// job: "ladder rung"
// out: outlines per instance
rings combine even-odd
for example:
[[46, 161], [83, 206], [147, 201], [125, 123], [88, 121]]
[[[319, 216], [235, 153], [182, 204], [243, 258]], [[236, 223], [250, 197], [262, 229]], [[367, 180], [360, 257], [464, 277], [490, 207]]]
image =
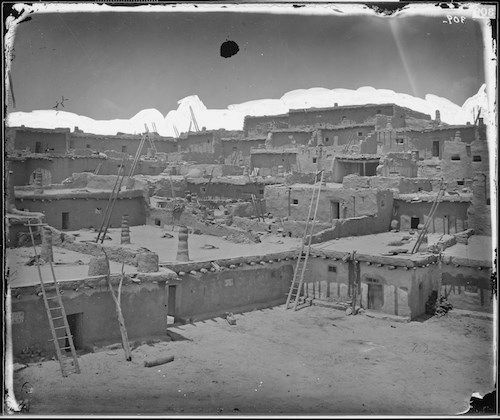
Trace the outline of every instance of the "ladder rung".
[[[56, 341], [57, 339], [57, 341], [60, 340], [70, 338], [69, 336], [65, 336], [61, 337], [57, 337]], [[54, 339], [50, 339], [47, 341], [54, 341]]]
[[24, 226], [46, 226], [49, 224], [45, 223], [38, 223], [32, 224], [26, 223], [28, 224], [24, 224]]
[[49, 299], [52, 300], [58, 298], [58, 295], [54, 295], [56, 296], [45, 297], [49, 300]]
[[56, 330], [60, 329], [64, 329], [67, 327], [65, 326], [62, 326], [58, 327], [53, 328]]
[[55, 320], [62, 319], [65, 317], [61, 316], [59, 317], [54, 317], [51, 319]]

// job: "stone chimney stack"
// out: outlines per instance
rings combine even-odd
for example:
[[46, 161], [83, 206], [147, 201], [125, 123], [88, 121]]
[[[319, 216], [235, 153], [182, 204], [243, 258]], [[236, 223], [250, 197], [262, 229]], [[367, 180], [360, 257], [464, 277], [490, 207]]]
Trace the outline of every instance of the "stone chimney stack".
[[478, 124], [479, 126], [483, 126], [484, 124], [484, 118], [480, 117], [478, 120]]
[[387, 130], [391, 130], [393, 129], [392, 122], [392, 118], [393, 117], [389, 116], [387, 118], [386, 128]]
[[436, 110], [435, 115], [435, 119], [436, 123], [441, 124], [440, 111], [438, 110]]
[[460, 130], [457, 130], [455, 134], [455, 136], [454, 141], [457, 142], [461, 142], [461, 137]]

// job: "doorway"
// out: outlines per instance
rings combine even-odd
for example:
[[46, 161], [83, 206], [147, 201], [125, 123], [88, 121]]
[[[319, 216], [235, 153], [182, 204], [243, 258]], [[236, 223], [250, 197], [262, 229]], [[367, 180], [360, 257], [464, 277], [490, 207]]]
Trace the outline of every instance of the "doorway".
[[62, 221], [61, 226], [62, 230], [65, 230], [69, 229], [69, 212], [63, 212], [62, 215]]
[[168, 293], [167, 314], [167, 325], [175, 323], [176, 307], [176, 286], [174, 285], [169, 285], [168, 288]]
[[339, 219], [340, 215], [340, 203], [335, 201], [330, 201], [330, 209], [331, 221], [333, 221], [335, 219]]
[[42, 146], [41, 142], [37, 141], [36, 143], [35, 141], [35, 153], [42, 153]]
[[449, 217], [448, 215], [444, 215], [443, 218], [443, 234], [449, 234], [450, 227], [449, 224]]
[[368, 283], [368, 294], [367, 298], [368, 302], [368, 309], [381, 310], [384, 304], [383, 285], [381, 284], [376, 284]]
[[435, 157], [439, 157], [440, 155], [440, 142], [438, 141], [433, 141], [432, 152], [432, 156]]
[[[83, 313], [77, 313], [75, 314], [67, 315], [67, 320], [73, 339], [75, 350], [83, 349], [83, 338], [82, 333], [83, 317]], [[65, 347], [69, 347], [69, 341], [67, 338], [66, 341]], [[67, 353], [71, 349], [66, 349]]]
[[410, 227], [412, 229], [418, 229], [418, 225], [420, 224], [420, 218], [418, 217], [411, 217], [410, 224], [411, 222]]

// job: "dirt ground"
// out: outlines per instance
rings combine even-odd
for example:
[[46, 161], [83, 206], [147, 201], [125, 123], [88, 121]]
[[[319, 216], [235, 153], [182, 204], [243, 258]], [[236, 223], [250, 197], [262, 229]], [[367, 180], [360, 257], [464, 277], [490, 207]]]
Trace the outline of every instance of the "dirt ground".
[[[80, 356], [81, 373], [62, 378], [57, 361], [34, 363], [14, 374], [16, 396], [26, 380], [33, 386], [30, 415], [82, 414], [235, 415], [273, 414], [332, 415], [352, 414], [451, 415], [467, 410], [471, 394], [477, 391], [482, 395], [493, 390], [493, 324], [491, 320], [449, 313], [443, 317], [405, 323], [373, 318], [366, 315], [346, 316], [343, 311], [313, 305], [296, 312], [279, 307], [235, 315], [237, 325], [230, 325], [226, 319], [220, 318], [169, 328], [175, 340], [144, 343], [132, 351], [132, 362], [125, 361], [123, 350], [119, 346]], [[154, 367], [144, 367], [144, 361], [166, 356], [175, 356], [173, 362]]]

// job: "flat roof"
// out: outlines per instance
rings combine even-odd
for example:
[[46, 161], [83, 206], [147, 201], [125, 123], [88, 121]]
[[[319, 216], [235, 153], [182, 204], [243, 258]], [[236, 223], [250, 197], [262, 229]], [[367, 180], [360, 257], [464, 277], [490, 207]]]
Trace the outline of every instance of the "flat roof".
[[474, 265], [487, 265], [492, 266], [492, 239], [490, 236], [480, 235], [473, 235], [468, 238], [468, 244], [458, 243], [444, 250], [443, 253], [444, 261], [447, 261], [465, 265], [473, 264]]
[[[68, 198], [73, 199], [92, 197], [93, 198], [108, 198], [112, 191], [111, 189], [107, 190], [101, 189], [94, 189], [84, 187], [86, 188], [62, 189], [44, 189], [43, 192], [39, 192], [32, 190], [21, 190], [15, 189], [15, 199], [62, 199]], [[143, 196], [143, 190], [122, 190], [119, 194], [118, 198], [131, 198]]]
[[281, 150], [283, 149], [261, 149], [259, 148], [255, 149], [255, 148], [250, 150], [250, 155], [257, 154], [276, 154], [280, 155], [285, 154], [296, 154], [298, 153], [298, 149], [294, 148], [287, 149]]
[[[438, 193], [426, 192], [418, 192], [420, 193], [402, 194], [395, 194], [394, 199], [396, 200], [408, 202], [412, 203], [427, 202], [432, 203], [436, 198]], [[442, 197], [441, 201], [448, 202], [470, 202], [472, 199], [472, 193], [461, 193], [457, 194], [447, 194]]]

